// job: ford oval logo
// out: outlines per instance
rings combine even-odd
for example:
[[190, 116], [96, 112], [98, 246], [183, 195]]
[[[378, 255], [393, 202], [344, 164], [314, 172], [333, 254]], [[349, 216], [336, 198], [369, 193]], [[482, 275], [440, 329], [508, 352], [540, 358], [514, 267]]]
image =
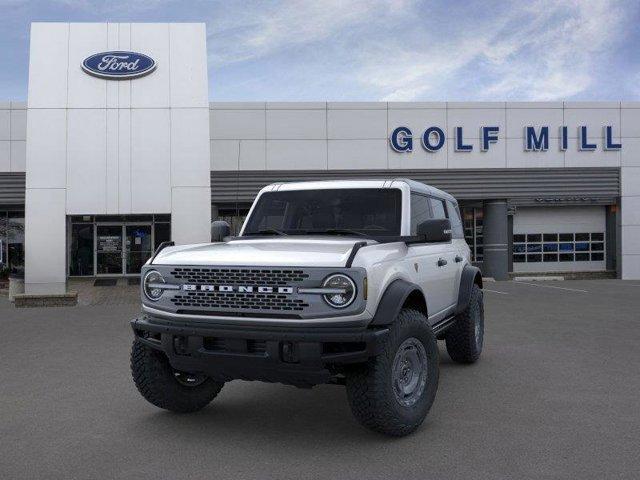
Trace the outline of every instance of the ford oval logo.
[[82, 67], [85, 72], [94, 76], [106, 79], [130, 79], [140, 77], [150, 73], [156, 68], [156, 62], [150, 57], [146, 55], [134, 52], [122, 51], [112, 51], [94, 54], [88, 57], [82, 62]]

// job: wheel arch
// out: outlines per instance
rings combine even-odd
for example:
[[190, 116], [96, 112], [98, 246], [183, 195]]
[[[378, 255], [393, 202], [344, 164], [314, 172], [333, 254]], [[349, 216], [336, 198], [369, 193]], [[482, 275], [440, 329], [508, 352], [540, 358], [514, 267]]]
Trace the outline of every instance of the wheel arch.
[[463, 312], [467, 307], [469, 303], [471, 295], [471, 292], [473, 285], [477, 285], [481, 289], [483, 288], [482, 275], [480, 269], [471, 265], [465, 265], [461, 275], [458, 298], [456, 310], [456, 314]]
[[381, 298], [374, 316], [370, 325], [388, 325], [394, 322], [401, 309], [409, 307], [419, 311], [428, 317], [428, 309], [425, 295], [419, 286], [415, 284], [402, 279], [396, 279], [389, 284]]

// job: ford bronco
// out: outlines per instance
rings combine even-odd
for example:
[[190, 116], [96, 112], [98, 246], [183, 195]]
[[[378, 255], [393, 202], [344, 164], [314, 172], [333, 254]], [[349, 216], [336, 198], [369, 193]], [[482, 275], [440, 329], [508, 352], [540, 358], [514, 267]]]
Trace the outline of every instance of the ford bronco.
[[260, 191], [237, 237], [231, 237], [227, 223], [212, 222], [213, 243], [190, 245], [161, 245], [141, 271], [142, 314], [130, 322], [135, 336], [131, 356], [132, 377], [141, 395], [155, 406], [176, 412], [192, 412], [202, 409], [219, 394], [225, 382], [237, 379], [276, 382], [304, 387], [330, 383], [344, 385], [352, 412], [361, 424], [378, 432], [401, 437], [420, 427], [436, 396], [439, 372], [437, 339], [444, 340], [448, 354], [455, 362], [472, 363], [479, 358], [483, 344], [484, 324], [482, 278], [478, 268], [472, 267], [456, 199], [440, 190], [408, 179], [307, 182], [269, 185]]

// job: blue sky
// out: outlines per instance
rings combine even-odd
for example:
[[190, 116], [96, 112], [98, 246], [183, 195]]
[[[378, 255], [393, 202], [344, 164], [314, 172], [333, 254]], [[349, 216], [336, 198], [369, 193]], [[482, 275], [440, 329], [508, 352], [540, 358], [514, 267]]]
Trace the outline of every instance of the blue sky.
[[36, 21], [201, 21], [207, 23], [210, 95], [212, 101], [350, 101], [393, 100], [397, 101], [536, 100], [640, 100], [640, 4], [637, 0], [503, 1], [320, 0], [314, 1], [185, 1], [156, 0], [122, 1], [60, 0], [48, 1], [0, 0], [0, 99], [26, 100], [28, 65], [29, 22]]

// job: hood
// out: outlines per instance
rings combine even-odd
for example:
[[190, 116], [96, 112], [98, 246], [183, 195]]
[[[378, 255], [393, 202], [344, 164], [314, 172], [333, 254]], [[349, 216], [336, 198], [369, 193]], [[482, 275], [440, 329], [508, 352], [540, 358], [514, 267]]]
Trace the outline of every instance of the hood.
[[354, 244], [363, 240], [358, 238], [336, 238], [335, 237], [274, 237], [231, 240], [223, 243], [203, 244], [169, 247], [162, 250], [154, 260], [152, 264], [169, 265], [192, 265], [257, 266], [300, 266], [341, 267], [345, 265]]

